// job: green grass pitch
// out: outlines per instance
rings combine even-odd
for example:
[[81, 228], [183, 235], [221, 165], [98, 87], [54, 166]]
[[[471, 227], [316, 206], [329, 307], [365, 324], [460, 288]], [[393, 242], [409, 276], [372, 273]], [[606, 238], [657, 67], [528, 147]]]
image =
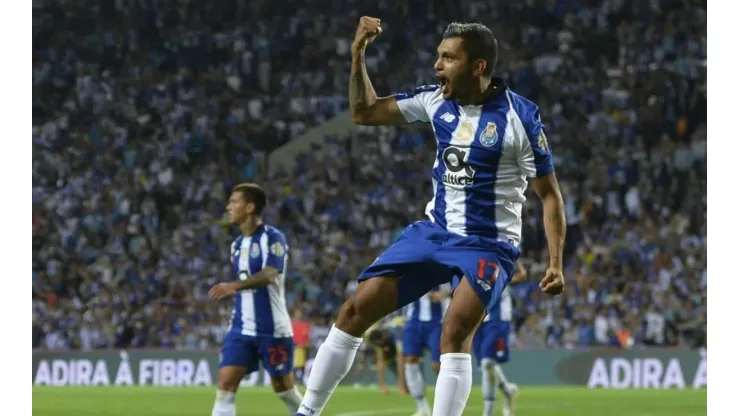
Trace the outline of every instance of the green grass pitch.
[[[707, 390], [593, 390], [575, 387], [522, 387], [517, 402], [517, 416], [691, 416], [706, 415]], [[95, 387], [33, 387], [33, 416], [73, 416], [102, 415], [111, 416], [136, 415], [159, 416], [209, 416], [215, 393], [213, 388], [177, 388], [143, 387], [117, 388]], [[322, 415], [331, 416], [373, 416], [392, 415], [407, 416], [413, 414], [414, 406], [412, 398], [393, 392], [387, 396], [382, 396], [376, 388], [339, 387]], [[286, 416], [286, 411], [281, 402], [266, 388], [243, 388], [237, 395], [237, 414], [241, 416]], [[481, 389], [474, 386], [464, 416], [481, 415]], [[433, 391], [430, 387], [428, 394], [431, 403]], [[500, 415], [500, 402], [495, 415]]]

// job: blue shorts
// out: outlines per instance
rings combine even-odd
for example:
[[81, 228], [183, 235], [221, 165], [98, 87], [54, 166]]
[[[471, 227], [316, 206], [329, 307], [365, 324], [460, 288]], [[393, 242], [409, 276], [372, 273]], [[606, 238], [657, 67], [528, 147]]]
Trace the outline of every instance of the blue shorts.
[[520, 254], [519, 249], [505, 242], [488, 239], [477, 236], [461, 236], [447, 231], [427, 219], [408, 226], [397, 240], [376, 259], [359, 277], [359, 281], [379, 276], [394, 276], [398, 278], [398, 309], [416, 300], [438, 285], [452, 282], [454, 276], [464, 275], [488, 311], [495, 304], [513, 275], [515, 264]]
[[260, 359], [263, 366], [272, 377], [284, 376], [289, 374], [293, 371], [294, 348], [294, 342], [292, 338], [279, 338], [264, 336], [250, 336], [230, 332], [225, 336], [224, 343], [222, 348], [219, 367], [231, 366], [244, 367], [248, 374], [258, 370]]
[[431, 360], [435, 362], [440, 362], [440, 342], [442, 325], [441, 322], [428, 322], [408, 321], [404, 327], [402, 336], [403, 342], [402, 352], [405, 357], [421, 357], [425, 348], [429, 351]]
[[473, 341], [472, 349], [479, 362], [484, 359], [491, 359], [498, 363], [504, 363], [509, 361], [509, 337], [511, 329], [511, 322], [489, 321], [482, 323], [475, 335]]

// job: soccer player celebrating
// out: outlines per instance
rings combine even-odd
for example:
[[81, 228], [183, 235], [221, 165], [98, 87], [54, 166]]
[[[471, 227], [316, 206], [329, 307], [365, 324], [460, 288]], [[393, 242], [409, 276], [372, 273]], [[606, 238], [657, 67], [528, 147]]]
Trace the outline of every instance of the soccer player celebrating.
[[522, 222], [521, 214], [528, 177], [542, 201], [550, 262], [540, 285], [542, 292], [555, 295], [563, 291], [562, 255], [566, 228], [563, 205], [544, 128], [536, 104], [510, 90], [501, 79], [493, 76], [497, 55], [497, 42], [489, 28], [477, 23], [453, 23], [448, 26], [437, 49], [438, 58], [434, 66], [439, 85], [419, 88], [412, 93], [379, 98], [374, 91], [364, 64], [366, 47], [381, 33], [381, 22], [377, 18], [361, 17], [353, 45], [349, 92], [350, 112], [355, 123], [366, 125], [379, 125], [427, 122], [432, 124], [437, 143], [436, 159], [431, 171], [433, 195], [426, 209], [427, 219], [414, 223], [360, 275], [358, 288], [340, 309], [335, 324], [318, 351], [298, 415], [320, 415], [339, 381], [348, 373], [364, 332], [377, 320], [417, 299], [434, 287], [451, 281], [453, 276], [463, 276], [456, 288], [442, 324], [440, 367], [433, 407], [433, 416], [460, 416], [463, 412], [472, 386], [471, 338], [487, 311], [494, 306], [512, 277], [518, 257]]
[[[493, 416], [495, 406], [496, 386], [502, 391], [504, 399], [503, 416], [514, 416], [514, 401], [518, 392], [518, 388], [515, 383], [510, 383], [506, 378], [500, 365], [509, 361], [509, 337], [512, 329], [511, 324], [513, 309], [512, 299], [508, 286], [489, 312], [473, 338], [473, 351], [480, 364], [482, 375], [483, 403], [484, 401], [483, 416]], [[517, 269], [509, 285], [519, 284], [526, 279], [527, 273], [521, 263], [517, 262]]]
[[403, 351], [406, 382], [410, 393], [416, 402], [417, 409], [413, 416], [428, 416], [432, 413], [425, 396], [426, 385], [420, 364], [420, 358], [425, 348], [429, 351], [432, 367], [435, 373], [439, 373], [440, 363], [440, 341], [442, 325], [442, 319], [449, 303], [449, 296], [451, 289], [449, 284], [445, 284], [431, 291], [409, 305], [406, 314], [406, 321], [403, 332]]
[[230, 222], [239, 226], [242, 234], [231, 244], [232, 281], [215, 285], [209, 292], [210, 299], [217, 300], [233, 296], [234, 307], [221, 353], [216, 400], [212, 412], [212, 416], [236, 416], [235, 395], [241, 380], [245, 375], [258, 370], [260, 360], [270, 375], [274, 391], [292, 414], [296, 412], [302, 398], [294, 384], [293, 369], [294, 344], [291, 320], [286, 305], [284, 283], [288, 249], [284, 235], [277, 229], [262, 222], [262, 212], [266, 204], [266, 196], [264, 190], [256, 184], [240, 184], [234, 188], [228, 202], [227, 209]]

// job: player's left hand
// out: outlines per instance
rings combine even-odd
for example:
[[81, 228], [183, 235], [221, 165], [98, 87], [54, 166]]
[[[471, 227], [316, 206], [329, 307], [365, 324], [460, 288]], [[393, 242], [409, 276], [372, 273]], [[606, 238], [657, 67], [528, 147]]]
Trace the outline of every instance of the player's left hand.
[[228, 282], [230, 283], [221, 283], [214, 286], [209, 290], [209, 298], [214, 301], [222, 299], [226, 297], [232, 296], [238, 291], [234, 283]]
[[545, 271], [545, 276], [540, 283], [539, 288], [544, 292], [551, 295], [558, 295], [562, 293], [564, 289], [564, 278], [562, 270], [559, 268], [550, 267]]

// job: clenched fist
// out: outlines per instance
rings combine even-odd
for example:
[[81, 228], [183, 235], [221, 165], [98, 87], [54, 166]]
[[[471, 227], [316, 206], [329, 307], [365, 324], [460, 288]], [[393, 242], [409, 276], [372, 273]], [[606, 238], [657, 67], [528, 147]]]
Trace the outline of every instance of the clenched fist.
[[562, 293], [564, 288], [564, 278], [562, 270], [557, 268], [550, 267], [546, 271], [545, 276], [540, 283], [539, 288], [544, 292], [551, 295], [558, 295]]
[[360, 51], [369, 45], [376, 37], [382, 33], [381, 20], [373, 17], [364, 16], [360, 18], [352, 48], [355, 51]]

